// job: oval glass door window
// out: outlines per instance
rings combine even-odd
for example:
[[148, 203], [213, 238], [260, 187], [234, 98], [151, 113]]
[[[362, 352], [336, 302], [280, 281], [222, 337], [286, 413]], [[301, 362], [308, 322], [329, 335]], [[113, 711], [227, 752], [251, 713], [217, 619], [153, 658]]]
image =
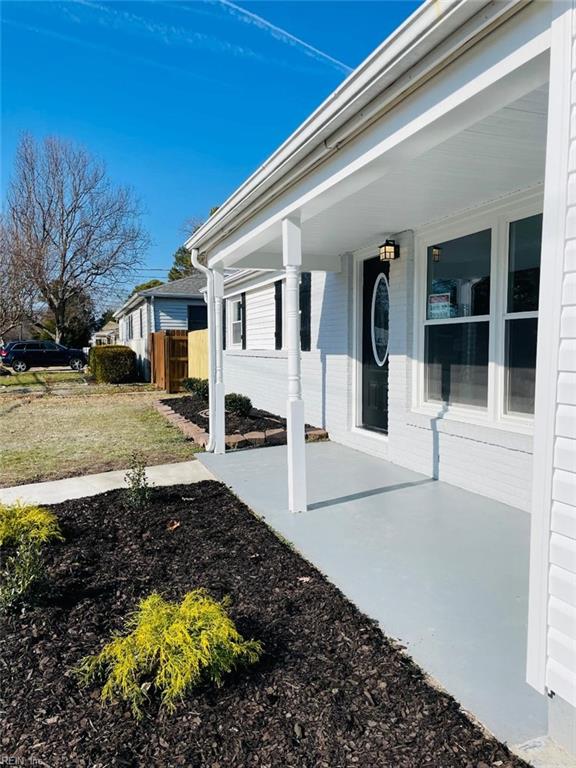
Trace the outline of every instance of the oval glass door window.
[[389, 335], [389, 285], [384, 273], [380, 273], [377, 278], [374, 285], [373, 291], [371, 313], [371, 326], [372, 346], [375, 362], [380, 367], [384, 365], [388, 357]]

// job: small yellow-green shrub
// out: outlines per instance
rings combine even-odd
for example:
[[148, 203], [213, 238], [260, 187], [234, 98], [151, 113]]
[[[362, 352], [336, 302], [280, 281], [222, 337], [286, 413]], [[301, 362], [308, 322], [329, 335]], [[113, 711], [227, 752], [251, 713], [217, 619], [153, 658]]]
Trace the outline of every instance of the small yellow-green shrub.
[[26, 542], [35, 542], [42, 544], [55, 539], [62, 539], [56, 516], [48, 510], [37, 506], [17, 503], [12, 505], [0, 504], [0, 546], [11, 544], [17, 546]]
[[187, 692], [205, 680], [221, 686], [225, 674], [240, 665], [256, 663], [263, 651], [260, 641], [244, 641], [226, 611], [228, 601], [217, 602], [201, 589], [188, 592], [180, 603], [169, 603], [155, 592], [140, 602], [138, 610], [126, 620], [126, 634], [115, 636], [97, 655], [84, 658], [77, 671], [81, 684], [86, 685], [96, 679], [107, 678], [102, 690], [102, 700], [124, 699], [129, 702], [135, 716], [140, 718], [147, 689], [152, 685], [160, 692], [163, 705], [171, 711]]
[[7, 545], [13, 545], [14, 552], [6, 559], [0, 572], [0, 614], [11, 608], [27, 595], [34, 583], [43, 576], [43, 566], [41, 554], [42, 547], [49, 541], [62, 538], [56, 516], [44, 508], [33, 505], [18, 504], [11, 505], [0, 504], [0, 548]]

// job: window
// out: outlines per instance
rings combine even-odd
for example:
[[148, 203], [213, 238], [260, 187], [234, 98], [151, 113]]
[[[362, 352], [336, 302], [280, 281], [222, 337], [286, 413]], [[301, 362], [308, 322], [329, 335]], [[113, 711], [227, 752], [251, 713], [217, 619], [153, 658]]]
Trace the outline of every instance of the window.
[[243, 308], [244, 303], [242, 297], [229, 302], [230, 328], [230, 345], [233, 347], [238, 347], [242, 346], [243, 342], [244, 315]]
[[188, 331], [202, 330], [207, 328], [207, 308], [206, 304], [199, 304], [197, 305], [188, 305], [187, 312], [188, 310]]
[[279, 280], [274, 283], [275, 318], [275, 350], [281, 350], [283, 346], [283, 282]]
[[427, 250], [427, 292], [425, 340], [425, 383], [426, 399], [440, 402], [478, 407], [487, 407], [488, 385], [491, 234], [489, 229], [429, 246]]
[[486, 223], [467, 234], [425, 243], [426, 255], [424, 324], [422, 346], [423, 360], [420, 398], [431, 403], [441, 403], [449, 407], [484, 410], [490, 420], [517, 420], [534, 414], [534, 401], [542, 224], [542, 214], [504, 216], [501, 212], [485, 218]]
[[126, 338], [130, 341], [133, 337], [133, 315], [131, 314], [127, 316], [126, 321]]
[[533, 414], [534, 406], [538, 300], [539, 292], [541, 241], [542, 237], [542, 214], [514, 221], [509, 224], [508, 246], [507, 303], [505, 318], [505, 413]]

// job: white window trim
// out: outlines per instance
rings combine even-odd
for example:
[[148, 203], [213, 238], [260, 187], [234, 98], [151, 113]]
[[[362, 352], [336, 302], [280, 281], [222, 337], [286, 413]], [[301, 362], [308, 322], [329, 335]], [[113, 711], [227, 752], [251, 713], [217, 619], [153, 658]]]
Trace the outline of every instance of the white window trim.
[[[469, 212], [418, 231], [415, 237], [414, 333], [412, 411], [429, 416], [504, 429], [525, 434], [533, 434], [533, 416], [505, 412], [504, 396], [505, 392], [505, 320], [511, 316], [517, 319], [524, 317], [537, 316], [537, 312], [507, 313], [508, 250], [508, 232], [510, 222], [542, 213], [543, 205], [542, 192], [523, 194], [519, 199], [493, 204], [480, 211]], [[490, 330], [488, 375], [488, 401], [487, 408], [461, 405], [449, 405], [425, 399], [425, 325], [490, 321]], [[490, 276], [490, 314], [465, 318], [451, 318], [444, 320], [426, 320], [427, 264], [427, 247], [436, 242], [442, 242], [478, 232], [486, 229], [492, 229]]]
[[242, 302], [239, 294], [238, 297], [235, 296], [227, 300], [228, 303], [226, 316], [227, 322], [227, 338], [226, 340], [228, 348], [238, 350], [242, 349], [242, 333], [240, 333], [240, 342], [233, 342], [233, 324], [240, 322], [242, 329], [242, 318], [239, 322], [233, 319], [234, 315], [234, 305], [238, 304], [241, 308]]

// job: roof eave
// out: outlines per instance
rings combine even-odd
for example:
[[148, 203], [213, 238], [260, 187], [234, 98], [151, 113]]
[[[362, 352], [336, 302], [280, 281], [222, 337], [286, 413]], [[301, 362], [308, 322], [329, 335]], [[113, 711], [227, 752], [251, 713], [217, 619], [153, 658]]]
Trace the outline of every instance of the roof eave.
[[[421, 60], [438, 50], [437, 61], [426, 63], [427, 71], [439, 64], [448, 55], [438, 48], [441, 42], [477, 16], [479, 31], [501, 21], [532, 0], [427, 0], [366, 59], [274, 153], [251, 175], [184, 244], [190, 250], [195, 248], [202, 252], [208, 251], [264, 206], [258, 202], [265, 193], [268, 198], [276, 186], [281, 193], [282, 181], [298, 169], [299, 165], [306, 166], [311, 155], [320, 149], [319, 165], [324, 157], [338, 150], [344, 142], [344, 137], [338, 135], [353, 118], [362, 117], [365, 106], [383, 94]], [[418, 80], [406, 77], [405, 90], [413, 89]], [[467, 38], [465, 34], [459, 47], [463, 49], [474, 35], [473, 29]], [[366, 108], [366, 126], [375, 120]], [[358, 125], [355, 135], [363, 128]], [[450, 50], [451, 58], [456, 54]]]
[[129, 297], [129, 299], [117, 310], [113, 313], [113, 317], [118, 319], [124, 314], [128, 311], [136, 307], [141, 301], [145, 301], [146, 296], [141, 293], [136, 293]]

